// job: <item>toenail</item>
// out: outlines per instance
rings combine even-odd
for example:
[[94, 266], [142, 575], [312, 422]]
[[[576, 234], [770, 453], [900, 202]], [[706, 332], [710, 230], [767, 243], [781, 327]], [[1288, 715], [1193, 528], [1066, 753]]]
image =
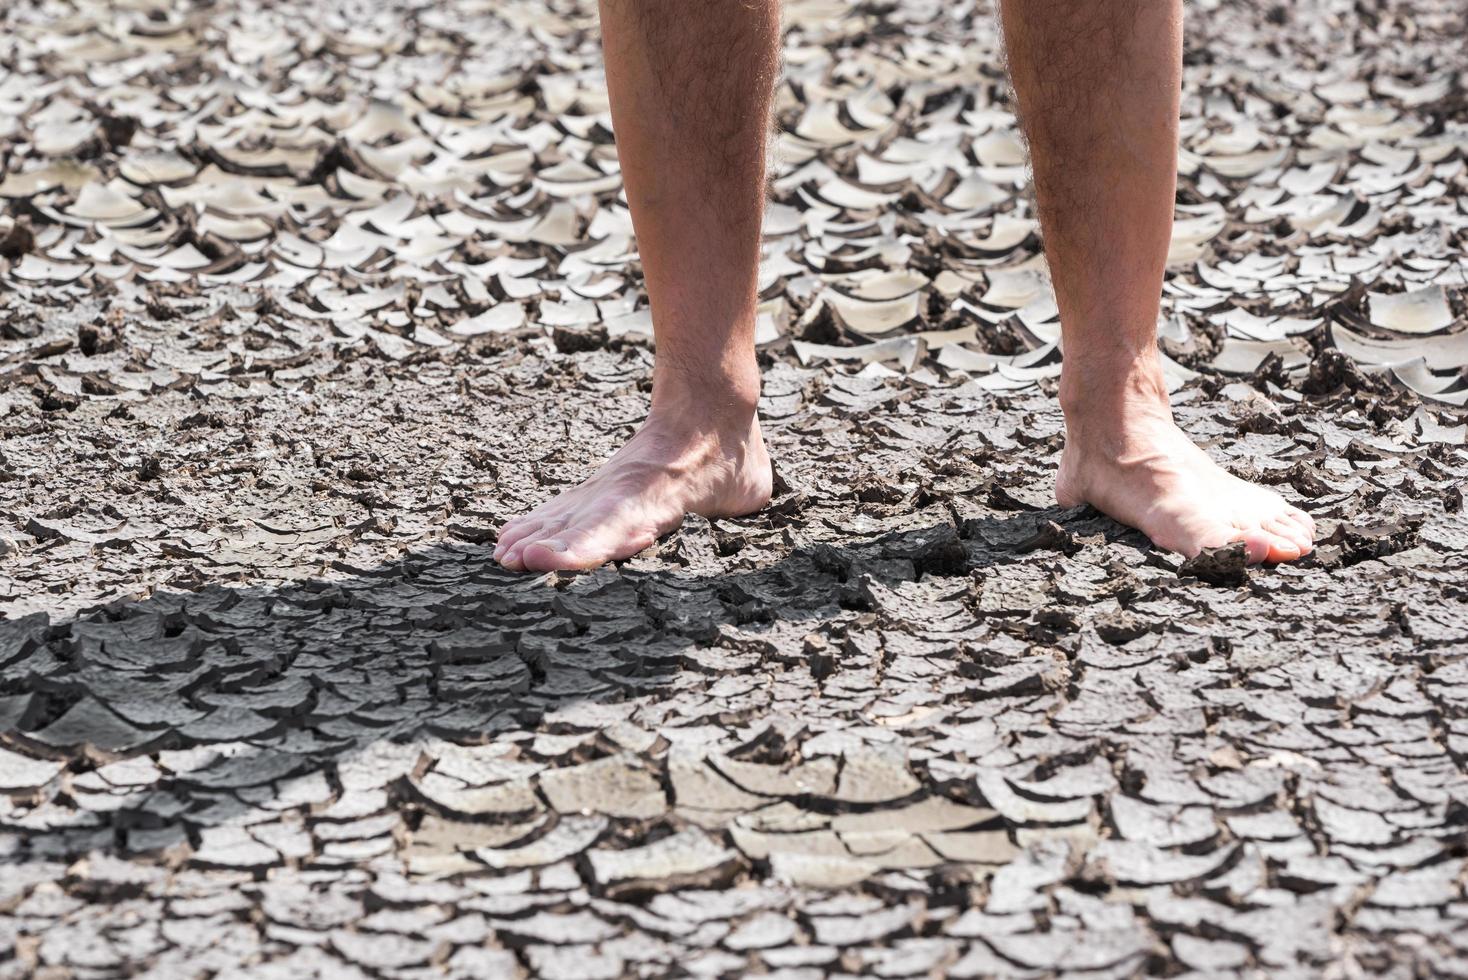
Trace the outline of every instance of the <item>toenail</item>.
[[557, 552], [565, 552], [568, 546], [563, 540], [553, 538], [535, 542], [536, 545]]

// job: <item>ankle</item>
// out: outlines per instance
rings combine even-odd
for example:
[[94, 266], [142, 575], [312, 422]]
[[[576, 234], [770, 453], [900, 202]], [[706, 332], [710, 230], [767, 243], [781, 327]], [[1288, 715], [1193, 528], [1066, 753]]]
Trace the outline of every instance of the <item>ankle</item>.
[[1154, 350], [1137, 355], [1103, 360], [1066, 358], [1059, 390], [1059, 399], [1065, 421], [1066, 445], [1095, 450], [1107, 455], [1124, 454], [1139, 439], [1146, 441], [1154, 436], [1159, 425], [1166, 426], [1172, 423], [1171, 407], [1161, 363]]
[[655, 375], [650, 416], [673, 428], [724, 435], [744, 435], [756, 424], [760, 382], [758, 368], [751, 364], [748, 371], [722, 371], [698, 377], [670, 372]]
[[707, 460], [721, 457], [736, 460], [742, 459], [755, 444], [763, 444], [756, 411], [753, 405], [702, 402], [694, 404], [683, 398], [656, 398], [638, 436], [653, 440], [667, 451], [692, 460]]
[[1130, 415], [1162, 413], [1170, 416], [1170, 401], [1160, 358], [1154, 347], [1136, 353], [1119, 352], [1102, 355], [1065, 355], [1057, 399], [1069, 425], [1074, 421], [1122, 421]]

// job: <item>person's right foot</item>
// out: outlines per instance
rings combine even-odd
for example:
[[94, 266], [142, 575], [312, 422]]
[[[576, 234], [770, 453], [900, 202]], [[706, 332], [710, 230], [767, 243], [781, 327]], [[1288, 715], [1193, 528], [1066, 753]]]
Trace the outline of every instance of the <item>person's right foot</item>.
[[589, 479], [501, 528], [494, 556], [504, 567], [518, 572], [586, 569], [633, 555], [680, 525], [685, 515], [739, 516], [758, 510], [770, 500], [773, 474], [757, 418], [751, 410], [746, 421], [703, 425], [690, 421], [684, 413], [654, 410], [638, 432]]

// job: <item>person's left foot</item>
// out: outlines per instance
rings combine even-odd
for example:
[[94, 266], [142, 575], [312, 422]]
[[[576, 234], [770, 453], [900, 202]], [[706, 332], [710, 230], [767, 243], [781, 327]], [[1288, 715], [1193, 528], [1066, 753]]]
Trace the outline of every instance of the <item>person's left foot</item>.
[[1309, 516], [1272, 491], [1237, 478], [1217, 465], [1182, 432], [1173, 420], [1160, 369], [1144, 360], [1140, 366], [1116, 372], [1072, 370], [1092, 383], [1077, 397], [1063, 398], [1068, 435], [1056, 484], [1056, 498], [1063, 507], [1087, 503], [1119, 522], [1141, 530], [1159, 547], [1191, 558], [1204, 549], [1243, 541], [1250, 563], [1294, 561], [1313, 550], [1314, 523]]

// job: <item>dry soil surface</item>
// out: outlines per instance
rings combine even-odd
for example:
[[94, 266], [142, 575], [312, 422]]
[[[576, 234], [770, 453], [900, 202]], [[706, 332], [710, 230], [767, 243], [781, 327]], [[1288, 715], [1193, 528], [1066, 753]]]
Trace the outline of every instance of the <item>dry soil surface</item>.
[[1461, 6], [1454, 2], [1190, 3], [1178, 220], [1161, 327], [1180, 421], [1224, 466], [1277, 488], [1319, 522], [1319, 551], [1292, 567], [1246, 569], [1228, 552], [1184, 565], [1094, 512], [1055, 508], [1057, 325], [991, 12], [967, 3], [792, 3], [762, 287], [763, 413], [780, 477], [773, 506], [745, 520], [694, 520], [635, 559], [586, 575], [516, 577], [489, 559], [502, 521], [587, 475], [646, 411], [650, 324], [615, 161], [591, 9], [567, 3], [36, 0], [0, 11], [0, 977], [781, 976], [1468, 975], [1468, 587], [1466, 583], [1468, 138]]

